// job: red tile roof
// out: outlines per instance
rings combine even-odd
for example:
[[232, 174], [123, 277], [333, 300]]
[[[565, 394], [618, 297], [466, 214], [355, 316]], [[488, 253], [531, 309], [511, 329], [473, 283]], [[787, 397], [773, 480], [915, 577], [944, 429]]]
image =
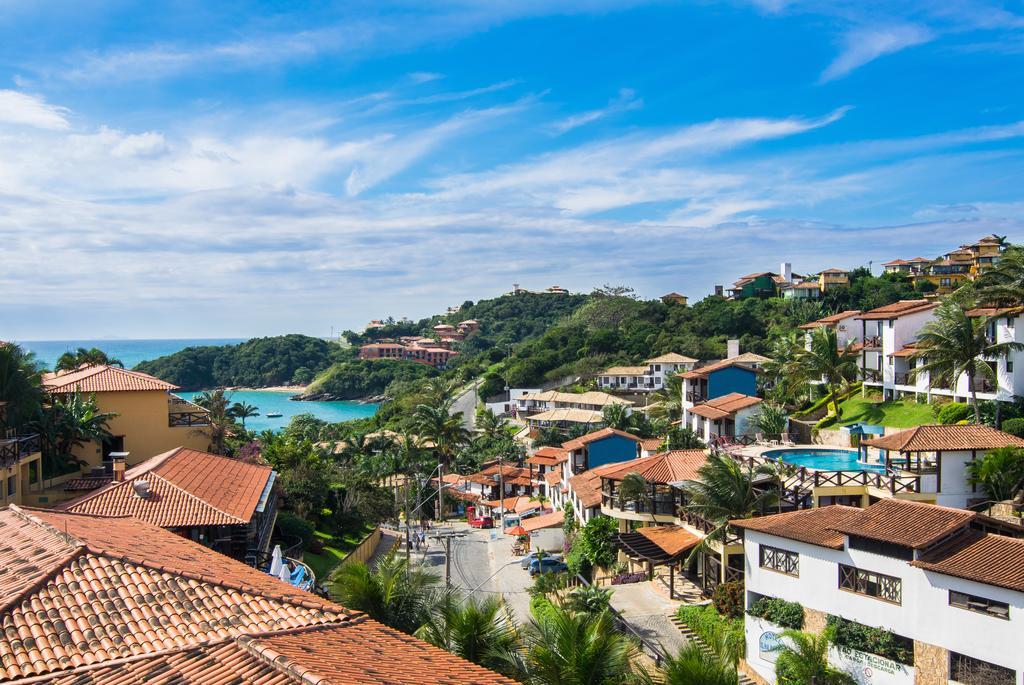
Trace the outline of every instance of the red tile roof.
[[715, 420], [730, 416], [742, 409], [756, 405], [762, 402], [761, 398], [745, 395], [741, 393], [731, 393], [708, 401], [690, 408], [688, 411], [708, 419]]
[[712, 372], [729, 367], [736, 366], [754, 372], [759, 372], [755, 367], [747, 366], [744, 362], [747, 360], [742, 360], [738, 357], [719, 361], [676, 375], [685, 379], [705, 378]]
[[648, 539], [670, 556], [675, 556], [686, 550], [695, 546], [701, 542], [701, 538], [685, 529], [679, 526], [669, 525], [671, 526], [648, 526], [639, 528], [636, 532]]
[[562, 444], [562, 448], [566, 450], [577, 450], [592, 442], [606, 438], [615, 435], [627, 438], [640, 443], [640, 438], [632, 434], [612, 428], [603, 428], [566, 442]]
[[882, 437], [862, 441], [863, 444], [882, 449], [904, 452], [960, 451], [967, 450], [986, 450], [1009, 446], [1024, 446], [1024, 440], [986, 425], [924, 425]]
[[526, 460], [526, 464], [531, 464], [548, 466], [563, 463], [568, 460], [568, 451], [562, 448], [549, 446], [545, 446], [540, 448]]
[[800, 510], [761, 517], [729, 521], [730, 525], [736, 528], [754, 531], [810, 544], [835, 549], [842, 549], [845, 538], [834, 527], [862, 514], [859, 508], [840, 505], [833, 505], [824, 507]]
[[651, 482], [665, 484], [698, 479], [697, 470], [707, 461], [707, 453], [700, 449], [672, 451], [620, 463], [597, 467], [591, 471], [603, 479], [620, 480], [630, 473], [636, 473]]
[[834, 525], [836, 532], [886, 542], [916, 549], [926, 547], [968, 525], [977, 516], [974, 512], [918, 502], [894, 499], [882, 499], [862, 511], [860, 515]]
[[583, 507], [588, 508], [600, 505], [602, 501], [601, 484], [600, 476], [596, 474], [593, 470], [589, 470], [577, 475], [570, 477], [568, 482], [570, 487], [576, 495]]
[[544, 481], [549, 485], [554, 485], [561, 481], [561, 472], [558, 470], [548, 472], [544, 476]]
[[451, 685], [457, 683], [508, 684], [513, 682], [413, 638], [394, 631], [158, 527], [133, 518], [102, 518], [12, 507], [0, 512], [0, 622], [0, 682], [42, 676], [59, 685], [153, 683], [200, 683], [204, 685], [312, 683], [428, 684]]
[[526, 518], [521, 521], [521, 526], [529, 532], [545, 528], [561, 526], [564, 521], [564, 511], [560, 509], [555, 511], [537, 516]]
[[903, 300], [867, 311], [861, 313], [857, 318], [863, 320], [883, 320], [892, 319], [911, 314], [930, 310], [938, 306], [938, 303], [930, 300], [922, 299], [914, 300]]
[[799, 326], [800, 329], [808, 330], [820, 327], [832, 327], [842, 320], [861, 314], [861, 310], [846, 310], [841, 312], [824, 317], [812, 322]]
[[648, 452], [654, 452], [658, 450], [664, 442], [664, 438], [649, 438], [641, 440], [641, 449]]
[[108, 366], [89, 366], [75, 371], [43, 374], [43, 387], [50, 393], [70, 393], [77, 390], [84, 393], [132, 391], [169, 391], [179, 389], [177, 386], [144, 373]]
[[[123, 482], [111, 483], [97, 491], [57, 505], [57, 509], [100, 516], [134, 516], [164, 528], [171, 528], [210, 525], [231, 525], [248, 524], [274, 471], [269, 467], [185, 448], [177, 448], [146, 461], [128, 471]], [[149, 495], [143, 498], [136, 494], [135, 484], [145, 480], [149, 485]]]
[[910, 565], [927, 570], [1008, 589], [1024, 592], [1024, 540], [979, 531], [971, 530], [924, 554]]
[[1011, 314], [1020, 314], [1024, 311], [1024, 307], [1019, 306], [1005, 307], [985, 306], [987, 307], [977, 307], [970, 309], [965, 312], [968, 317], [994, 317], [1003, 316]]

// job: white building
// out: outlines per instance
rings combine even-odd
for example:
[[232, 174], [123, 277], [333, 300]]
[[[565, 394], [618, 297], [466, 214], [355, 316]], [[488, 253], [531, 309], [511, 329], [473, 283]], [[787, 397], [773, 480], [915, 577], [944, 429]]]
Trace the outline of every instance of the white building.
[[718, 437], [754, 436], [758, 430], [756, 424], [760, 412], [761, 398], [738, 393], [730, 393], [688, 408], [686, 426], [699, 436], [705, 443], [709, 444]]
[[641, 366], [620, 366], [607, 369], [597, 375], [598, 385], [602, 390], [625, 392], [654, 392], [664, 388], [668, 378], [682, 372], [692, 370], [698, 360], [675, 353], [669, 353], [645, 361]]
[[922, 300], [905, 300], [864, 312], [855, 318], [860, 321], [861, 362], [862, 376], [865, 386], [882, 389], [887, 398], [891, 396], [894, 383], [894, 367], [885, 361], [895, 352], [916, 341], [921, 328], [934, 317], [932, 311], [937, 305], [936, 301]]
[[[830, 506], [731, 522], [743, 531], [746, 602], [748, 608], [761, 597], [776, 598], [803, 605], [805, 631], [820, 632], [830, 615], [892, 633], [909, 656], [904, 663], [844, 647], [830, 649], [830, 662], [851, 674], [862, 685], [943, 685], [950, 684], [1023, 685], [1024, 661], [1021, 638], [1024, 633], [1024, 541], [1008, 535], [1016, 529], [970, 512], [889, 498], [864, 509]], [[747, 614], [745, 668], [771, 684], [775, 682], [774, 664], [778, 655], [780, 627]]]

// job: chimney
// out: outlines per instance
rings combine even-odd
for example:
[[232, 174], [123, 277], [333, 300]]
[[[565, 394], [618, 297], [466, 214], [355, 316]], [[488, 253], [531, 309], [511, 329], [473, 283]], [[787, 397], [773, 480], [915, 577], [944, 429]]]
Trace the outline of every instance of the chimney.
[[791, 263], [787, 262], [782, 262], [780, 269], [780, 274], [783, 280], [788, 283], [791, 283], [793, 280]]
[[126, 461], [129, 454], [128, 452], [111, 452], [108, 456], [112, 459], [113, 481], [115, 482], [123, 482], [125, 477]]
[[714, 288], [714, 295], [719, 297], [723, 297], [724, 295], [724, 286], [722, 285], [715, 285]]
[[738, 339], [728, 339], [727, 342], [727, 359], [731, 359], [739, 356], [740, 352], [740, 343]]

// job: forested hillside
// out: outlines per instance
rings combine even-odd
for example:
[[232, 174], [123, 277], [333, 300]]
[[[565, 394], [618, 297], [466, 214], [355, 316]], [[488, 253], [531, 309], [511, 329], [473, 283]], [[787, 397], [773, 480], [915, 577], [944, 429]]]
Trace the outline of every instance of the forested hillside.
[[338, 358], [341, 348], [322, 339], [296, 334], [254, 339], [236, 345], [190, 347], [173, 354], [138, 364], [136, 369], [180, 386], [186, 390], [193, 390], [229, 386], [262, 387], [291, 384], [306, 384]]

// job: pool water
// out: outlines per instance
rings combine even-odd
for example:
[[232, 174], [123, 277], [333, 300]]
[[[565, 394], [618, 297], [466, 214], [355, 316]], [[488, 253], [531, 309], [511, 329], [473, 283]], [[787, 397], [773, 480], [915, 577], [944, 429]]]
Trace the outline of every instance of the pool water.
[[842, 449], [810, 448], [799, 448], [797, 449], [783, 449], [771, 450], [763, 453], [764, 458], [777, 459], [787, 463], [812, 469], [826, 471], [867, 471], [885, 473], [884, 465], [876, 464], [868, 464], [858, 460], [858, 452]]

